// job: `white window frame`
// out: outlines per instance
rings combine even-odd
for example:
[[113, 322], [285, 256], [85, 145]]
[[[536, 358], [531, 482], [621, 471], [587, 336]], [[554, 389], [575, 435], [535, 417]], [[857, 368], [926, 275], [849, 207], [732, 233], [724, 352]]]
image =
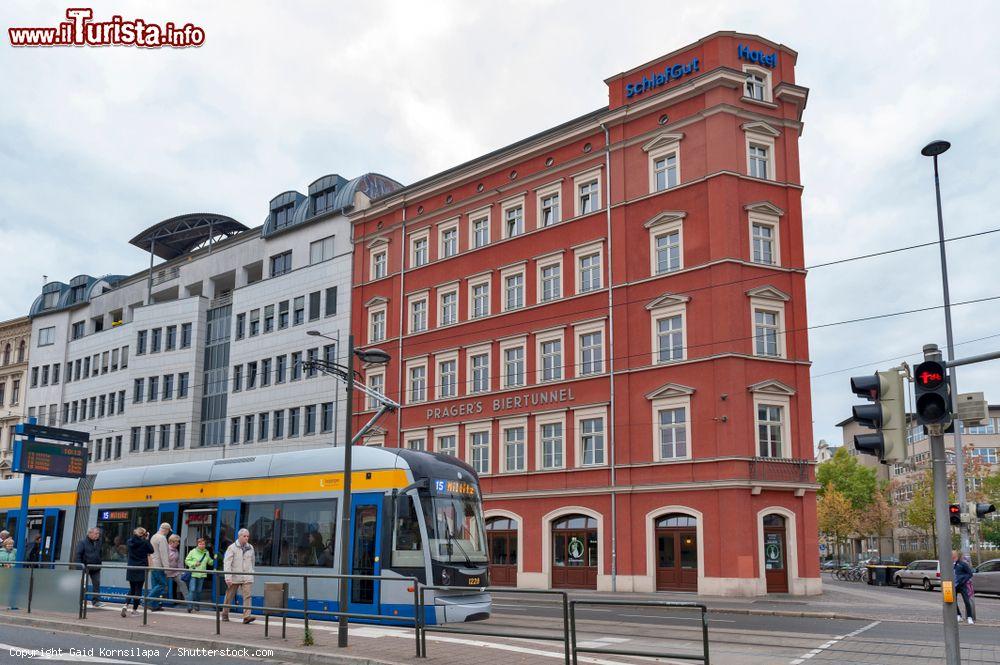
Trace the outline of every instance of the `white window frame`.
[[[414, 233], [410, 236], [409, 249], [409, 263], [411, 270], [431, 263], [430, 252], [430, 245], [429, 241], [430, 233], [430, 229], [424, 229]], [[421, 241], [425, 243], [425, 262], [417, 264], [417, 244]]]
[[[528, 305], [527, 299], [526, 264], [523, 262], [517, 265], [501, 270], [500, 274], [502, 294], [501, 295], [501, 311], [504, 312], [523, 309]], [[507, 279], [518, 276], [521, 278], [521, 305], [512, 307], [508, 304]]]
[[[430, 323], [429, 300], [429, 295], [426, 290], [417, 294], [410, 295], [408, 298], [407, 319], [408, 330], [409, 334], [413, 334], [425, 332], [429, 330]], [[415, 321], [416, 307], [422, 303], [423, 307], [423, 327], [421, 328], [415, 325]]]
[[[437, 294], [437, 319], [436, 323], [438, 327], [443, 327], [457, 324], [460, 320], [459, 315], [459, 298], [458, 293], [460, 285], [456, 282], [445, 286], [438, 287]], [[454, 300], [455, 316], [453, 321], [447, 323], [444, 318], [444, 298], [449, 295], [454, 295]]]
[[[469, 278], [467, 283], [468, 299], [468, 319], [470, 320], [490, 317], [492, 313], [492, 274], [488, 273], [487, 274]], [[484, 284], [487, 285], [487, 294], [486, 313], [477, 316], [475, 312], [474, 299], [475, 288]]]
[[782, 419], [781, 426], [782, 446], [781, 455], [771, 459], [791, 459], [790, 417], [791, 413], [789, 396], [778, 395], [771, 393], [753, 393], [753, 410], [754, 446], [753, 457], [760, 457], [760, 443], [758, 413], [758, 405], [776, 406], [782, 408]]
[[461, 454], [461, 449], [458, 426], [450, 426], [448, 427], [434, 428], [432, 436], [433, 447], [430, 449], [434, 452], [450, 454], [440, 448], [439, 443], [440, 439], [447, 436], [454, 436], [455, 444], [454, 456], [458, 459], [462, 459]]
[[[649, 235], [650, 271], [651, 276], [666, 275], [684, 270], [684, 246], [683, 215], [677, 216], [663, 216], [661, 220], [648, 225]], [[657, 240], [677, 232], [679, 249], [678, 256], [679, 265], [676, 269], [659, 272]]]
[[[693, 439], [692, 432], [691, 397], [688, 395], [657, 398], [651, 401], [653, 459], [657, 462], [672, 462], [692, 460], [692, 443]], [[660, 411], [678, 409], [685, 408], [686, 452], [685, 456], [665, 458], [662, 455], [660, 436]]]
[[[781, 266], [780, 237], [780, 230], [779, 217], [776, 215], [772, 215], [754, 211], [749, 211], [748, 216], [749, 258], [750, 262], [757, 265], [774, 266]], [[772, 263], [759, 262], [754, 259], [754, 225], [769, 226], [772, 230], [772, 254], [774, 259]]]
[[[606, 373], [608, 365], [607, 356], [608, 351], [607, 347], [606, 322], [602, 319], [593, 322], [576, 325], [574, 327], [574, 377], [578, 378], [585, 376], [599, 376]], [[582, 350], [581, 337], [585, 334], [599, 333], [601, 338], [602, 352], [601, 354], [602, 358], [601, 371], [583, 374]]]
[[[457, 256], [460, 251], [459, 219], [456, 219], [449, 222], [441, 224], [438, 228], [438, 249], [439, 253], [438, 258], [441, 259]], [[455, 235], [454, 249], [454, 253], [450, 254], [446, 253], [445, 234], [450, 231], [454, 231]]]
[[[535, 384], [541, 384], [562, 381], [567, 377], [565, 333], [565, 327], [560, 327], [559, 329], [544, 331], [536, 333], [535, 338], [535, 353], [536, 375]], [[548, 379], [544, 379], [544, 368], [543, 345], [553, 341], [560, 341], [559, 377]]]
[[[415, 404], [426, 403], [428, 400], [428, 385], [429, 381], [428, 364], [427, 357], [417, 360], [407, 361], [405, 377], [406, 383], [406, 391], [405, 398], [407, 404]], [[422, 368], [424, 371], [423, 380], [424, 378], [423, 399], [413, 399], [413, 381], [412, 370]]]
[[[567, 441], [566, 412], [562, 412], [542, 414], [535, 417], [535, 469], [539, 471], [550, 471], [567, 469], [568, 442]], [[560, 424], [562, 429], [562, 445], [561, 466], [544, 466], [543, 425]]]
[[[369, 344], [385, 341], [387, 338], [387, 321], [388, 303], [382, 303], [377, 305], [373, 305], [368, 308], [368, 316], [367, 335]], [[374, 329], [374, 321], [375, 317], [378, 313], [382, 314], [383, 325], [382, 326], [382, 336], [377, 338], [373, 335]]]
[[[648, 151], [649, 189], [650, 194], [666, 191], [677, 188], [682, 184], [681, 173], [681, 151], [680, 140], [678, 139], [666, 143]], [[658, 160], [665, 158], [672, 154], [675, 158], [676, 168], [676, 184], [672, 186], [668, 185], [662, 189], [657, 188], [656, 168], [655, 165]]]
[[[439, 400], [444, 399], [452, 399], [460, 396], [459, 385], [459, 355], [457, 351], [435, 354], [435, 378], [434, 382], [435, 386], [435, 398]], [[444, 383], [442, 378], [441, 365], [448, 362], [454, 362], [454, 381], [452, 388], [454, 394], [450, 395], [443, 394]]]
[[[563, 255], [560, 251], [558, 254], [544, 257], [536, 259], [536, 303], [553, 302], [560, 300], [564, 297], [565, 289], [565, 273], [563, 263]], [[553, 298], [549, 300], [544, 300], [544, 294], [543, 273], [544, 269], [553, 266], [557, 266], [559, 270], [559, 287], [557, 295]]]
[[[522, 474], [527, 473], [530, 469], [529, 463], [530, 457], [528, 417], [522, 417], [520, 418], [504, 419], [499, 421], [499, 449], [500, 463], [499, 467], [501, 473], [512, 473]], [[523, 432], [523, 450], [522, 458], [523, 468], [519, 469], [512, 469], [507, 466], [507, 444], [506, 433], [508, 430], [520, 428]]]
[[410, 449], [410, 441], [422, 440], [424, 443], [423, 451], [429, 451], [428, 433], [428, 429], [421, 429], [417, 430], [403, 431], [403, 443], [402, 447], [405, 449]]
[[[492, 424], [488, 421], [467, 424], [465, 430], [466, 457], [465, 461], [476, 470], [479, 475], [489, 475], [492, 473], [494, 456], [492, 453]], [[485, 470], [480, 471], [476, 468], [473, 462], [473, 445], [472, 447], [473, 435], [482, 433], [486, 433], [487, 445], [486, 444], [487, 455]]]
[[[574, 460], [576, 468], [599, 468], [608, 465], [609, 441], [607, 406], [594, 407], [573, 410], [574, 426]], [[603, 418], [603, 462], [583, 465], [583, 442], [582, 421], [594, 418]]]
[[[384, 367], [377, 369], [373, 369], [366, 371], [365, 378], [365, 385], [370, 389], [376, 392], [380, 392], [384, 395], [385, 387], [386, 373]], [[366, 395], [365, 406], [365, 410], [370, 411], [377, 409], [380, 404], [373, 398]], [[372, 385], [372, 379], [377, 377], [381, 378], [382, 391], [377, 391]]]
[[[605, 286], [604, 279], [604, 245], [603, 240], [598, 242], [592, 243], [578, 247], [574, 249], [574, 274], [575, 294], [592, 293], [602, 290]], [[582, 291], [582, 279], [581, 260], [596, 253], [598, 257], [598, 273], [599, 285], [595, 288], [585, 292]]]
[[[762, 102], [773, 103], [772, 84], [772, 78], [770, 70], [751, 65], [744, 64], [742, 68], [745, 78], [743, 85], [743, 97], [756, 102]], [[746, 81], [750, 74], [757, 75], [763, 79], [763, 99], [757, 99], [747, 94]]]
[[[527, 337], [518, 337], [500, 342], [499, 349], [499, 353], [501, 381], [501, 389], [526, 387], [528, 384], [528, 370]], [[506, 351], [519, 348], [521, 351], [521, 360], [522, 364], [521, 383], [511, 383], [511, 379], [507, 372], [506, 361]]]
[[776, 163], [775, 137], [759, 132], [745, 130], [745, 140], [746, 174], [751, 177], [751, 167], [750, 148], [752, 144], [760, 146], [767, 149], [768, 153], [767, 166], [767, 174], [764, 180], [773, 181], [776, 179], [775, 172]]
[[[465, 348], [466, 375], [466, 395], [477, 395], [486, 394], [492, 391], [492, 345], [486, 344]], [[486, 368], [487, 374], [486, 380], [487, 386], [486, 390], [478, 391], [474, 389], [474, 381], [472, 357], [486, 354], [487, 360]]]
[[597, 168], [574, 176], [573, 181], [574, 207], [574, 216], [578, 217], [583, 214], [582, 209], [580, 191], [581, 186], [596, 181], [596, 205], [593, 206], [591, 211], [585, 214], [592, 214], [603, 209], [603, 180], [601, 168]]
[[[487, 246], [492, 243], [492, 236], [491, 207], [487, 207], [468, 213], [469, 246], [469, 250]], [[486, 242], [482, 245], [476, 245], [476, 237], [475, 232], [476, 222], [483, 219], [486, 219]]]
[[[563, 218], [563, 213], [564, 205], [562, 190], [562, 181], [544, 186], [536, 190], [536, 228], [540, 229], [559, 224]], [[552, 197], [554, 195], [558, 195], [558, 213], [553, 221], [549, 225], [544, 224], [543, 203], [544, 199]]]
[[[501, 239], [505, 239], [522, 236], [528, 232], [525, 200], [525, 196], [520, 196], [500, 202]], [[508, 233], [507, 226], [507, 212], [519, 207], [521, 210], [521, 228], [520, 233], [512, 235]]]
[[[651, 364], [656, 365], [676, 363], [688, 359], [688, 348], [686, 303], [675, 303], [654, 308], [650, 310], [651, 330]], [[681, 359], [660, 360], [659, 337], [659, 321], [679, 315], [681, 319], [681, 328], [682, 345]]]
[[[787, 358], [785, 312], [785, 302], [779, 299], [756, 296], [751, 296], [750, 301], [752, 353], [756, 357], [782, 359]], [[765, 355], [757, 353], [756, 313], [759, 309], [777, 314], [777, 355]]]
[[[388, 276], [388, 247], [384, 244], [380, 244], [370, 250], [370, 257], [369, 274], [371, 280], [383, 279]], [[379, 275], [377, 268], [379, 263], [377, 259], [381, 256], [384, 258], [383, 267], [384, 265], [384, 274]]]

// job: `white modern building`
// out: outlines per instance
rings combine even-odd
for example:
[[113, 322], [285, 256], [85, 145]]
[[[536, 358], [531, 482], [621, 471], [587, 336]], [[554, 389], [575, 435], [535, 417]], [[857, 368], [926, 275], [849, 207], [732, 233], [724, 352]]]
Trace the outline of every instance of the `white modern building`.
[[[49, 282], [31, 307], [30, 365], [26, 395], [27, 416], [37, 416], [39, 424], [85, 430], [91, 433], [91, 468], [145, 465], [340, 445], [344, 441], [343, 383], [302, 366], [310, 359], [337, 360], [338, 340], [345, 340], [350, 331], [351, 235], [345, 212], [401, 187], [396, 181], [374, 173], [351, 180], [329, 174], [309, 185], [308, 196], [291, 190], [272, 198], [265, 224], [253, 230], [228, 217], [214, 214], [187, 214], [158, 223], [133, 238], [130, 243], [150, 254], [150, 269], [134, 275], [76, 276], [67, 283]], [[332, 339], [306, 335], [312, 329]]]

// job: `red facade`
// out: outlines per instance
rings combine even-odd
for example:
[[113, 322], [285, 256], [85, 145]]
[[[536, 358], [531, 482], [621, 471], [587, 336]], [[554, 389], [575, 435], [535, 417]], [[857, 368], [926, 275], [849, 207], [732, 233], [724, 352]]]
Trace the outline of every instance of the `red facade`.
[[[817, 593], [819, 588], [798, 144], [807, 90], [794, 84], [795, 51], [760, 37], [722, 32], [608, 80], [610, 106], [399, 190], [353, 213], [355, 251], [352, 324], [356, 345], [382, 347], [394, 357], [385, 368], [365, 368], [367, 381], [404, 405], [368, 443], [454, 452], [480, 470], [497, 580], [526, 587], [592, 587], [621, 590], [688, 589], [710, 594]], [[372, 414], [358, 401], [357, 428]]]

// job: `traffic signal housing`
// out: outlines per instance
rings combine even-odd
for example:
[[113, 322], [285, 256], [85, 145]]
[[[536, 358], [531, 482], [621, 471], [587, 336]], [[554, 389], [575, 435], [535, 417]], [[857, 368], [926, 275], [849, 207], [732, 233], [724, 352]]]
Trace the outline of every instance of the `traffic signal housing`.
[[961, 506], [958, 504], [949, 504], [949, 514], [950, 524], [956, 526], [960, 526], [962, 522], [961, 519]]
[[986, 503], [968, 502], [967, 506], [968, 508], [968, 514], [976, 519], [981, 519], [985, 517], [990, 513], [995, 512], [996, 508], [994, 504]]
[[878, 371], [872, 375], [851, 378], [851, 388], [856, 395], [871, 400], [872, 404], [856, 405], [852, 408], [854, 419], [861, 425], [876, 430], [876, 433], [855, 435], [854, 440], [856, 451], [877, 456], [882, 463], [903, 462], [906, 457], [906, 426], [905, 395], [902, 375], [896, 370]]
[[923, 425], [949, 424], [952, 418], [952, 404], [947, 373], [943, 364], [937, 361], [929, 360], [921, 363], [914, 368], [913, 375], [915, 390], [916, 412], [919, 423]]

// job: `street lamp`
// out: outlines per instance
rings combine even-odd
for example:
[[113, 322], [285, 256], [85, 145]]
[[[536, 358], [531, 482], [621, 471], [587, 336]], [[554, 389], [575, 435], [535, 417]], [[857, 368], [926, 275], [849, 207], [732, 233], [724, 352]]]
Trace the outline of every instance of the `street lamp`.
[[[922, 156], [933, 158], [935, 188], [939, 237], [939, 248], [942, 276], [948, 360], [955, 360], [948, 275], [938, 166], [938, 156], [946, 152], [951, 146], [950, 142], [943, 140], [934, 140], [921, 149]], [[966, 491], [964, 475], [964, 459], [962, 439], [962, 422], [957, 416], [957, 408], [953, 408], [954, 415], [954, 437], [957, 496], [959, 505], [966, 506]], [[960, 527], [961, 549], [964, 556], [969, 556], [969, 531], [966, 523], [962, 523]], [[956, 368], [950, 368], [950, 383], [953, 407], [957, 406], [958, 392]]]
[[[338, 635], [338, 647], [348, 647], [348, 619], [344, 614], [348, 607], [348, 593], [349, 583], [346, 577], [349, 573], [348, 562], [349, 553], [352, 470], [352, 451], [354, 442], [362, 437], [384, 413], [399, 407], [397, 403], [370, 389], [355, 379], [354, 361], [355, 357], [368, 364], [386, 364], [392, 356], [380, 349], [355, 349], [353, 335], [348, 335], [346, 365], [328, 361], [309, 361], [315, 366], [323, 371], [340, 377], [346, 384], [343, 502], [341, 521], [341, 538], [339, 596]], [[353, 411], [353, 393], [355, 389], [376, 400], [380, 406], [373, 418], [355, 435], [351, 436]], [[316, 330], [308, 330], [307, 335], [338, 341]]]

